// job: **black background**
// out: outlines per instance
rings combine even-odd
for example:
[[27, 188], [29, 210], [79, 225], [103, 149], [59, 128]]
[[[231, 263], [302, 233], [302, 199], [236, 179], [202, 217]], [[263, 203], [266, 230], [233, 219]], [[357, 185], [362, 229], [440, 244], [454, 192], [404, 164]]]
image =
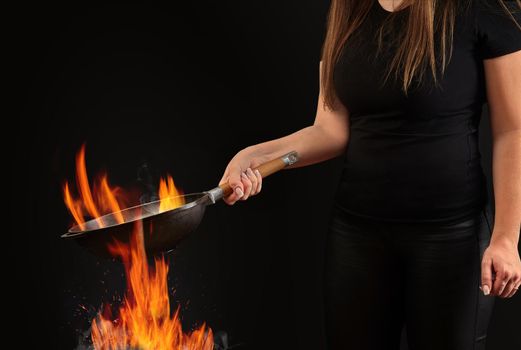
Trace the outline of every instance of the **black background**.
[[[86, 331], [99, 306], [125, 290], [121, 265], [94, 257], [71, 242], [59, 238], [72, 222], [62, 200], [61, 185], [65, 179], [73, 180], [74, 156], [83, 142], [87, 143], [87, 165], [91, 177], [102, 168], [108, 171], [110, 182], [125, 187], [135, 186], [138, 168], [146, 161], [159, 174], [170, 173], [186, 194], [215, 188], [229, 159], [243, 147], [287, 135], [313, 123], [318, 92], [318, 65], [328, 3], [319, 1], [233, 1], [220, 2], [200, 1], [189, 3], [172, 2], [168, 8], [142, 4], [118, 4], [61, 6], [53, 5], [27, 5], [11, 10], [7, 41], [14, 46], [5, 52], [11, 63], [5, 69], [16, 78], [7, 87], [16, 93], [14, 113], [3, 114], [16, 122], [16, 128], [2, 128], [17, 141], [4, 146], [11, 172], [9, 216], [11, 225], [5, 250], [5, 287], [11, 293], [6, 306], [13, 311], [12, 326], [28, 330], [24, 344], [56, 349], [74, 349], [80, 333]], [[205, 321], [215, 331], [227, 332], [231, 344], [240, 349], [324, 349], [320, 284], [323, 241], [330, 207], [340, 172], [340, 158], [307, 167], [287, 170], [266, 179], [261, 194], [231, 207], [222, 202], [207, 208], [201, 227], [169, 256], [173, 304], [182, 306], [183, 324], [187, 330]], [[521, 298], [517, 296], [511, 299], [497, 299], [489, 334], [488, 349], [521, 348], [516, 317], [521, 311]], [[481, 129], [484, 167], [490, 179], [490, 142], [486, 112]]]

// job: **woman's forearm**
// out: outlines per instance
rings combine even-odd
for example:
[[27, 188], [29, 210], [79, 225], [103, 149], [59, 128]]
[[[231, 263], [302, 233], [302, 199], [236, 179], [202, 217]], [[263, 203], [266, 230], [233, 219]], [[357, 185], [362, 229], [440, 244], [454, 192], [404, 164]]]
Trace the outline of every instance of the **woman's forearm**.
[[493, 167], [492, 165], [495, 208], [495, 215], [493, 235], [491, 241], [500, 241], [517, 246], [519, 239], [521, 220], [521, 130], [515, 130], [500, 134], [494, 138], [493, 143]]
[[274, 159], [292, 151], [296, 151], [299, 155], [299, 161], [285, 168], [286, 169], [301, 167], [321, 162], [339, 156], [344, 152], [347, 142], [347, 136], [339, 140], [337, 135], [336, 138], [320, 125], [311, 125], [286, 136], [250, 146], [246, 149], [250, 152], [268, 160]]

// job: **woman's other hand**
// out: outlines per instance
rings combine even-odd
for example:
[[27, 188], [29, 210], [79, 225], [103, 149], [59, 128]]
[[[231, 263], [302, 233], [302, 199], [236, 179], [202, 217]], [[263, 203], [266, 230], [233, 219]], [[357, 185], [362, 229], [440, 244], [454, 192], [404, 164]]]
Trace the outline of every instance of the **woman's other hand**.
[[[480, 288], [485, 295], [492, 295], [504, 298], [510, 298], [516, 293], [521, 284], [521, 261], [517, 247], [509, 242], [505, 242], [500, 240], [496, 240], [491, 242], [484, 252], [481, 267], [481, 272], [482, 284]], [[495, 280], [492, 279], [493, 272], [495, 275]]]

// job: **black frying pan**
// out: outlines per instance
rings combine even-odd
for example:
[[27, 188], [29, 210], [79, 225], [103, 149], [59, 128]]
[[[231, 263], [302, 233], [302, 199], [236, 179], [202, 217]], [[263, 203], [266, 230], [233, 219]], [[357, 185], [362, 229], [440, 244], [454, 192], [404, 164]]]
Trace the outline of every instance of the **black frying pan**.
[[[124, 218], [124, 223], [118, 223], [114, 212], [83, 223], [83, 230], [77, 225], [72, 227], [60, 237], [70, 239], [87, 248], [95, 254], [104, 257], [112, 257], [107, 246], [115, 240], [125, 243], [129, 241], [133, 228], [133, 223], [138, 220], [143, 220], [143, 228], [145, 248], [148, 255], [170, 251], [185, 237], [196, 230], [202, 219], [207, 205], [212, 204], [233, 192], [227, 183], [207, 191], [182, 195], [185, 204], [174, 209], [160, 212], [159, 207], [160, 201], [151, 202], [125, 209], [119, 212]], [[298, 152], [292, 151], [281, 157], [267, 162], [252, 170], [258, 169], [263, 179], [268, 176], [298, 161]], [[105, 226], [100, 228], [97, 220], [101, 220]]]

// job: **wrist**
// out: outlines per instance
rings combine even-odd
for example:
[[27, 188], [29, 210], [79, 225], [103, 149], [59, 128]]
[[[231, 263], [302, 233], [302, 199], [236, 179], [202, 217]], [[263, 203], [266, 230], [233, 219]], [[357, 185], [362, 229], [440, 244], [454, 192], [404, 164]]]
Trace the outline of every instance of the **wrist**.
[[513, 248], [517, 249], [518, 243], [518, 239], [515, 238], [514, 235], [508, 233], [502, 232], [497, 231], [499, 232], [494, 231], [491, 238], [490, 245], [495, 245], [502, 246], [508, 248]]
[[252, 145], [243, 149], [241, 152], [249, 157], [258, 157], [263, 153], [261, 148], [256, 145]]
[[261, 144], [256, 144], [247, 147], [242, 150], [242, 152], [251, 158], [254, 158], [262, 162], [268, 161], [272, 159], [271, 153], [267, 151], [266, 147], [265, 147]]

